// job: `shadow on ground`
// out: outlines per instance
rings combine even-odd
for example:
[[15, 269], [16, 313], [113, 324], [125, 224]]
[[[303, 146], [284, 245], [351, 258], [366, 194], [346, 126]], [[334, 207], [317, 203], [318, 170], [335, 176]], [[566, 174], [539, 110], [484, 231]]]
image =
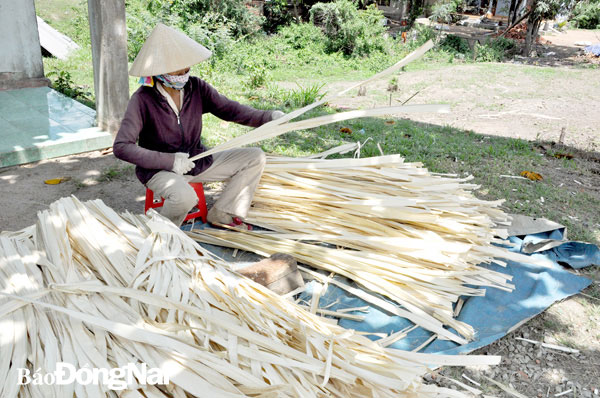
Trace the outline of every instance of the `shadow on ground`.
[[[583, 272], [584, 276], [594, 279], [594, 283], [580, 294], [555, 304], [543, 313], [503, 338], [473, 353], [475, 354], [502, 355], [501, 365], [493, 367], [444, 368], [440, 373], [482, 390], [484, 394], [505, 397], [512, 396], [484, 378], [484, 375], [529, 397], [553, 397], [557, 394], [570, 398], [580, 397], [587, 398], [597, 397], [600, 390], [600, 333], [597, 326], [600, 321], [600, 270], [596, 267]], [[568, 353], [515, 339], [522, 338], [579, 350], [579, 353]], [[462, 376], [464, 374], [482, 385], [475, 386]], [[451, 386], [448, 382], [439, 378], [433, 378], [441, 384]]]

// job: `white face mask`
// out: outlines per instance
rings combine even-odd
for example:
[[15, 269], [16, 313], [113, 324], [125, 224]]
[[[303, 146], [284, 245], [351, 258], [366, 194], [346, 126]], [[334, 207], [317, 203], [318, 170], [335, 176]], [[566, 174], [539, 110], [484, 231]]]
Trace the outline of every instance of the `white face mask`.
[[181, 75], [176, 75], [166, 74], [158, 75], [157, 78], [166, 86], [174, 89], [181, 90], [189, 80], [190, 72], [189, 70], [185, 74]]

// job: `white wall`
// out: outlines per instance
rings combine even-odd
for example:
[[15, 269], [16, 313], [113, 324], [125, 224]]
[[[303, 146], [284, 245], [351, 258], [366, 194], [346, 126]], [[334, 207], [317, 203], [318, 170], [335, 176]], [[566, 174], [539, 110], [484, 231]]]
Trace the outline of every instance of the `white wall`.
[[31, 78], [40, 78], [44, 77], [42, 58], [34, 4], [34, 0], [0, 0], [0, 80], [19, 80]]

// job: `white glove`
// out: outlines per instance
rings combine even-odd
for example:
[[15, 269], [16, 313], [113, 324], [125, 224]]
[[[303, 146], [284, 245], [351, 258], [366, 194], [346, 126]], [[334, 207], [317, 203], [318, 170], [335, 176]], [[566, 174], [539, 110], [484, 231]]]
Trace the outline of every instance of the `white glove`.
[[271, 115], [272, 120], [275, 120], [280, 118], [284, 116], [285, 114], [285, 113], [279, 110], [276, 110], [272, 112]]
[[195, 163], [189, 159], [189, 154], [185, 153], [175, 153], [175, 157], [172, 169], [172, 171], [178, 174], [183, 175], [185, 174], [195, 167]]

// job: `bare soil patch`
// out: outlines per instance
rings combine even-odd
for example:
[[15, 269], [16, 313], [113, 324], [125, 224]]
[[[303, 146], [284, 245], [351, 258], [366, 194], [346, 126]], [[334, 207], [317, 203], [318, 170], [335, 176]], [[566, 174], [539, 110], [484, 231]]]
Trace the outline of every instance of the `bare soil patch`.
[[[477, 133], [524, 139], [531, 141], [558, 141], [563, 127], [566, 131], [563, 144], [586, 151], [597, 151], [600, 147], [598, 102], [600, 98], [600, 81], [597, 70], [566, 68], [554, 68], [494, 63], [458, 64], [437, 69], [411, 70], [398, 75], [398, 92], [387, 92], [389, 81], [377, 81], [367, 87], [367, 96], [355, 96], [348, 98], [336, 98], [331, 101], [332, 105], [344, 108], [367, 108], [375, 106], [399, 105], [418, 92], [408, 104], [423, 104], [440, 103], [451, 104], [451, 114], [411, 114], [411, 120], [471, 130]], [[326, 88], [331, 92], [335, 92], [347, 83], [333, 83]]]

